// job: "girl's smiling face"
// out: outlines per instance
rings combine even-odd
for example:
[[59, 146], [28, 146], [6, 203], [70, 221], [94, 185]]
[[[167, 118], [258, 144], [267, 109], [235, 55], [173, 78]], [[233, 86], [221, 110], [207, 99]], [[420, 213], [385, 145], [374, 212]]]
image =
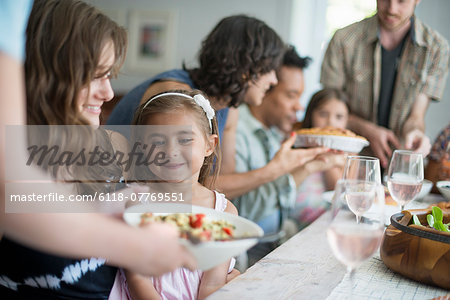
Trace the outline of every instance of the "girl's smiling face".
[[202, 131], [198, 127], [194, 118], [190, 113], [181, 111], [176, 111], [172, 113], [160, 113], [149, 116], [147, 125], [172, 125], [170, 126], [153, 126], [150, 131], [145, 142], [151, 147], [155, 146], [154, 154], [161, 153], [165, 153], [165, 163], [159, 166], [153, 163], [149, 166], [151, 172], [164, 181], [180, 182], [191, 178], [193, 183], [198, 182], [199, 173], [204, 161], [205, 157], [211, 155], [215, 147], [217, 136], [212, 135], [207, 139]]
[[348, 117], [349, 112], [346, 105], [341, 101], [337, 99], [332, 98], [317, 108], [312, 114], [312, 127], [323, 127], [330, 126], [345, 129], [347, 125]]

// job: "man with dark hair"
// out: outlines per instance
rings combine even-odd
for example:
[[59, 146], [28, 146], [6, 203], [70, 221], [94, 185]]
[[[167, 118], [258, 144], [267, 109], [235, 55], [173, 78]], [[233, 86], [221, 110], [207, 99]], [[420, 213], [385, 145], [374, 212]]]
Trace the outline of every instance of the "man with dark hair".
[[[291, 138], [282, 144], [283, 139], [291, 133], [293, 125], [297, 120], [296, 113], [301, 109], [300, 98], [304, 89], [304, 82], [303, 69], [307, 67], [310, 61], [308, 57], [303, 58], [298, 55], [293, 47], [290, 47], [284, 55], [282, 65], [277, 71], [278, 84], [272, 87], [266, 94], [260, 106], [240, 105], [239, 110], [239, 117], [236, 140], [236, 172], [246, 172], [269, 169], [269, 165], [281, 154], [280, 148], [291, 147], [295, 138]], [[322, 160], [308, 160], [301, 166], [276, 176], [256, 187], [250, 188], [242, 195], [234, 199], [240, 215], [257, 223], [264, 229], [265, 234], [278, 233], [272, 242], [260, 243], [249, 251], [249, 264], [251, 265], [271, 251], [278, 245], [278, 238], [282, 235], [281, 226], [289, 211], [294, 206], [297, 196], [297, 187], [311, 173], [334, 167], [336, 163], [343, 163], [345, 158], [342, 154], [321, 154]]]

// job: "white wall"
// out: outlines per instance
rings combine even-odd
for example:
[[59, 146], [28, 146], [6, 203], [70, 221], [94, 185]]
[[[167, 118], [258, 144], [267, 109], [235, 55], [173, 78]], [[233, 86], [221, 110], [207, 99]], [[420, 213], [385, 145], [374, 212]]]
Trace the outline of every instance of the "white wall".
[[[289, 34], [292, 0], [188, 0], [130, 0], [126, 1], [120, 0], [85, 0], [101, 9], [110, 10], [117, 10], [126, 17], [127, 13], [131, 10], [169, 10], [174, 12], [178, 15], [177, 20], [176, 37], [176, 47], [175, 58], [171, 67], [176, 68], [180, 68], [184, 60], [188, 66], [194, 66], [196, 62], [196, 56], [201, 44], [201, 42], [217, 23], [222, 18], [230, 15], [243, 13], [261, 19], [274, 29], [282, 38], [286, 40]], [[155, 74], [155, 72], [151, 70], [144, 74], [135, 73], [128, 71], [126, 62], [122, 72], [118, 79], [111, 82], [116, 93], [122, 93], [129, 90], [141, 82]], [[123, 22], [127, 23], [126, 18]]]
[[[421, 20], [444, 36], [450, 43], [450, 19], [448, 14], [450, 11], [450, 1], [446, 0], [424, 0], [416, 7], [416, 14]], [[438, 103], [431, 103], [426, 115], [426, 133], [433, 141], [441, 129], [447, 125], [450, 120], [450, 77], [448, 77], [446, 86], [442, 100]]]
[[[328, 43], [328, 39], [326, 36], [326, 16], [327, 0], [293, 0], [291, 26], [289, 42], [296, 46], [298, 52], [303, 56], [308, 56], [312, 58], [312, 62], [309, 67], [305, 70], [305, 89], [300, 102], [306, 107], [312, 95], [322, 87], [319, 82], [320, 78], [320, 68], [324, 52]], [[304, 111], [298, 113], [299, 119], [303, 119]]]

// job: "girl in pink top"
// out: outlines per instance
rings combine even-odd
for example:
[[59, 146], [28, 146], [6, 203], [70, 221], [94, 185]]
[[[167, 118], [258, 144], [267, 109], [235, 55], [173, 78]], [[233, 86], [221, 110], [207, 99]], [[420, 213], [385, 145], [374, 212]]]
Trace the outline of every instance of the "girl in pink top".
[[[167, 163], [161, 166], [153, 164], [149, 166], [150, 171], [158, 177], [182, 180], [192, 180], [192, 204], [212, 208], [230, 213], [237, 214], [235, 206], [230, 202], [223, 195], [212, 190], [220, 164], [220, 153], [218, 131], [215, 113], [207, 99], [198, 91], [175, 91], [162, 93], [152, 97], [138, 108], [133, 124], [138, 125], [172, 125], [185, 126], [180, 131], [180, 127], [170, 126], [165, 126], [155, 134], [151, 134], [148, 142], [166, 153]], [[230, 260], [205, 272], [198, 270], [194, 272], [181, 268], [160, 277], [149, 278], [130, 272], [125, 272], [129, 293], [133, 299], [202, 299], [221, 287], [225, 284], [230, 267]]]
[[[326, 170], [309, 175], [298, 188], [298, 195], [295, 208], [293, 214], [299, 225], [300, 230], [311, 223], [327, 210], [328, 203], [324, 202], [322, 198], [323, 192], [334, 189], [337, 180], [341, 178], [345, 161], [345, 157], [341, 157], [336, 161], [330, 161]], [[346, 96], [341, 91], [336, 89], [326, 88], [315, 93], [312, 97], [306, 110], [304, 119], [300, 128], [326, 127], [329, 126], [344, 129], [346, 128], [349, 114], [349, 109]]]

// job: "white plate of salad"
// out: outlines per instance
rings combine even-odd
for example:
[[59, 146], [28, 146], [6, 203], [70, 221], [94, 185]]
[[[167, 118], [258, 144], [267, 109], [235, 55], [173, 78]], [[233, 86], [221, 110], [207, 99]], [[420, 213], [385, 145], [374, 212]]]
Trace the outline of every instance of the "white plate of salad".
[[[123, 218], [129, 225], [136, 226], [142, 226], [143, 218], [151, 222], [157, 219], [160, 221], [176, 222], [180, 232], [180, 241], [193, 255], [197, 260], [198, 269], [203, 270], [207, 270], [228, 260], [244, 252], [257, 243], [258, 237], [262, 237], [264, 233], [262, 229], [255, 223], [242, 217], [208, 208], [193, 205], [174, 203], [156, 203], [152, 204], [140, 204], [127, 208], [124, 213]], [[202, 239], [202, 243], [194, 244], [187, 239], [185, 235], [187, 231]]]

